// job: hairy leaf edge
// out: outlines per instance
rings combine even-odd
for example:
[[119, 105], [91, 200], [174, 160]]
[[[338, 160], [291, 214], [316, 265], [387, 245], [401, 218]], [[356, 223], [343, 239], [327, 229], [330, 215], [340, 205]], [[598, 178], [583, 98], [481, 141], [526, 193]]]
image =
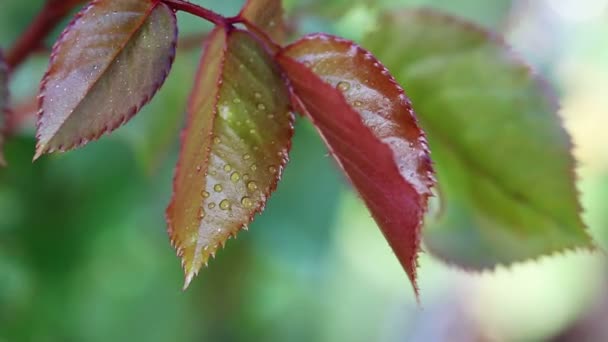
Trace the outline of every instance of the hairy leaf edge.
[[[36, 151], [32, 161], [35, 161], [44, 154], [52, 153], [56, 151], [61, 152], [65, 152], [83, 146], [89, 142], [97, 140], [103, 135], [109, 133], [129, 121], [133, 116], [139, 112], [141, 108], [149, 102], [163, 85], [171, 70], [172, 65], [175, 59], [178, 35], [177, 20], [175, 12], [159, 0], [149, 0], [153, 3], [147, 13], [146, 17], [132, 34], [136, 34], [149, 17], [150, 14], [159, 6], [165, 6], [167, 10], [171, 13], [173, 24], [175, 28], [174, 36], [172, 39], [172, 45], [171, 52], [167, 61], [167, 67], [164, 74], [154, 86], [155, 90], [151, 94], [147, 94], [138, 105], [132, 107], [125, 111], [121, 118], [107, 124], [106, 127], [99, 132], [88, 137], [83, 137], [66, 146], [62, 145], [50, 148], [46, 145], [41, 145], [39, 141], [40, 138], [39, 129], [42, 124], [42, 118], [44, 114], [43, 105], [45, 98], [46, 87], [51, 70], [49, 68], [43, 77], [38, 98], [38, 102], [39, 110], [37, 116]], [[84, 14], [103, 0], [94, 0], [78, 12], [60, 35], [53, 47], [50, 58], [49, 67], [55, 61], [58, 48], [63, 42], [67, 34]], [[121, 52], [125, 49], [123, 45]]]
[[[216, 27], [206, 38], [203, 45], [204, 53], [200, 60], [201, 61], [194, 85], [198, 85], [204, 69], [203, 61], [207, 58], [207, 47], [209, 42], [215, 31], [224, 30], [225, 39], [223, 53], [219, 67], [221, 69], [219, 73], [216, 82], [217, 87], [214, 95], [215, 99], [214, 101], [213, 126], [218, 113], [217, 111], [221, 89], [223, 82], [224, 68], [228, 50], [228, 39], [232, 31], [238, 30], [234, 28], [230, 28]], [[294, 130], [295, 117], [292, 110], [290, 113], [290, 126], [289, 137], [287, 145], [287, 153], [278, 166], [276, 176], [269, 189], [264, 195], [265, 199], [261, 206], [257, 207], [250, 215], [248, 221], [237, 228], [237, 233], [246, 228], [254, 219], [257, 214], [261, 214], [265, 209], [266, 204], [271, 195], [276, 189], [286, 166], [289, 161], [289, 153], [291, 149]], [[166, 220], [168, 224], [168, 230], [171, 246], [177, 251], [177, 255], [181, 260], [181, 265], [185, 272], [185, 278], [183, 290], [187, 289], [194, 277], [198, 275], [201, 269], [195, 270], [186, 270], [183, 255], [183, 249], [179, 246], [177, 241], [173, 238], [174, 228], [170, 217], [175, 197], [175, 191], [174, 189], [170, 204], [166, 210]], [[193, 114], [189, 109], [188, 114], [187, 122], [180, 136], [180, 145], [183, 145], [184, 139], [188, 132]], [[273, 59], [265, 44], [254, 35], [246, 31], [240, 32], [246, 32], [262, 46], [270, 59]], [[173, 190], [177, 181], [177, 170], [181, 168], [179, 161], [174, 171]], [[205, 164], [208, 164], [211, 151], [211, 147], [209, 147], [206, 152]], [[216, 245], [214, 250], [209, 253], [214, 257], [220, 246]], [[208, 138], [210, 140], [214, 138], [213, 132]], [[192, 100], [190, 98], [188, 106], [190, 109]], [[283, 75], [284, 82], [286, 82], [285, 76]], [[287, 83], [284, 84], [290, 90]], [[226, 247], [224, 242], [222, 248]], [[236, 237], [236, 233], [232, 235]], [[227, 237], [230, 239], [231, 235]]]
[[[574, 195], [578, 214], [577, 216], [579, 225], [583, 228], [583, 233], [587, 239], [588, 245], [584, 246], [573, 245], [565, 246], [531, 258], [516, 259], [509, 263], [497, 263], [490, 267], [475, 268], [463, 266], [450, 260], [429, 246], [425, 244], [428, 251], [449, 266], [462, 269], [468, 272], [481, 273], [492, 272], [501, 267], [507, 268], [528, 262], [538, 261], [545, 257], [588, 251], [592, 253], [599, 252], [606, 254], [595, 242], [582, 218], [583, 209], [580, 199], [581, 193], [576, 183], [579, 178], [577, 172], [578, 164], [573, 154], [574, 146], [572, 139], [564, 124], [564, 118], [560, 115], [561, 107], [553, 86], [531, 65], [518, 53], [512, 47], [499, 33], [467, 20], [438, 10], [426, 7], [416, 8], [399, 12], [411, 16], [418, 16], [433, 21], [458, 27], [478, 36], [502, 50], [515, 69], [523, 71], [536, 86], [543, 95], [543, 99], [550, 108], [558, 124], [560, 134], [564, 137], [568, 150], [567, 156], [569, 168], [571, 191]], [[440, 216], [445, 206], [450, 204], [442, 198], [440, 211], [435, 215]], [[383, 13], [382, 18], [388, 19], [394, 17], [395, 13]], [[441, 200], [441, 184], [437, 184], [435, 188]], [[370, 35], [376, 32], [372, 31]]]
[[[425, 210], [421, 210], [417, 220], [419, 224], [412, 232], [413, 240], [418, 251], [411, 261], [412, 275], [406, 269], [406, 273], [412, 285], [415, 295], [418, 301], [420, 290], [417, 281], [417, 269], [420, 267], [418, 257], [421, 251], [421, 244], [422, 230], [425, 214], [428, 209], [428, 197], [432, 196], [432, 192], [419, 194], [421, 201], [420, 205]], [[328, 150], [332, 155], [335, 161], [345, 177], [353, 184], [342, 163], [324, 135], [317, 126], [316, 121], [310, 113], [296, 92], [289, 80], [287, 80], [292, 100], [293, 106], [301, 110], [306, 117], [312, 122]], [[351, 107], [344, 95], [319, 77], [304, 64], [285, 54], [285, 51], [292, 45], [288, 45], [281, 50], [277, 55], [277, 60], [285, 59], [292, 63], [297, 63], [311, 75], [318, 78], [321, 83], [326, 87], [326, 92], [336, 92], [345, 106], [354, 112], [354, 116], [361, 122], [362, 126], [367, 128], [360, 115], [356, 110]], [[376, 137], [372, 130], [368, 129], [370, 135], [389, 150], [392, 156], [394, 153], [388, 145]], [[395, 162], [394, 166], [396, 173], [400, 175], [400, 179], [409, 186], [415, 189], [401, 174]], [[333, 37], [352, 44], [361, 49], [358, 45], [340, 37]], [[360, 199], [365, 203], [358, 192], [359, 191], [355, 191]], [[399, 84], [395, 80], [395, 84], [403, 91]], [[313, 37], [315, 34], [301, 38]], [[324, 33], [319, 35], [326, 36]], [[384, 230], [380, 229], [384, 234]], [[432, 171], [432, 164], [430, 168]]]

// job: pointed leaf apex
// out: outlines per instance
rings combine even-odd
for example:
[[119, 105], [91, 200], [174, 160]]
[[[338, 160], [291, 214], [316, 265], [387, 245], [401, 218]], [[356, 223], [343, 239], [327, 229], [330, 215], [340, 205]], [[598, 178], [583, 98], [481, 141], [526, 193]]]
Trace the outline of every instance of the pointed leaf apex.
[[191, 283], [191, 282], [195, 275], [193, 271], [191, 270], [186, 273], [185, 278], [184, 284], [182, 290], [185, 291], [187, 290]]

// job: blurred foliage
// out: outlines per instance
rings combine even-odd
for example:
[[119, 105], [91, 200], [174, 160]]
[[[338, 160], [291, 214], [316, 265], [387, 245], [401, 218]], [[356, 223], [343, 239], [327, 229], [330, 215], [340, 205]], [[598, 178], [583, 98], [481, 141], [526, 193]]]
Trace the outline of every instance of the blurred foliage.
[[[232, 240], [186, 292], [181, 292], [182, 272], [165, 230], [164, 209], [170, 198], [172, 174], [187, 95], [200, 51], [180, 51], [174, 73], [151, 104], [123, 129], [78, 151], [43, 158], [32, 166], [31, 159], [34, 150], [33, 125], [28, 125], [8, 143], [6, 154], [10, 167], [0, 170], [0, 341], [199, 341], [203, 340], [248, 341], [371, 341], [465, 341], [487, 338], [499, 340], [545, 340], [557, 336], [571, 336], [580, 341], [589, 330], [578, 331], [589, 313], [600, 312], [608, 296], [606, 263], [596, 256], [569, 254], [477, 277], [453, 270], [423, 255], [421, 262], [422, 310], [417, 309], [406, 276], [365, 209], [339, 175], [316, 133], [307, 122], [298, 123], [291, 159], [282, 182], [263, 215], [244, 233]], [[601, 134], [591, 141], [587, 130], [604, 127], [592, 113], [605, 113], [608, 106], [604, 100], [608, 77], [592, 83], [593, 75], [607, 73], [608, 63], [594, 55], [608, 52], [608, 46], [598, 47], [608, 29], [605, 12], [591, 22], [571, 23], [546, 7], [516, 11], [512, 17], [505, 2], [480, 0], [455, 1], [435, 0], [397, 1], [289, 0], [290, 8], [300, 31], [327, 31], [360, 38], [374, 24], [374, 11], [365, 12], [367, 4], [393, 7], [423, 5], [445, 8], [492, 27], [518, 27], [519, 19], [549, 17], [565, 31], [528, 31], [546, 38], [554, 32], [570, 32], [557, 37], [559, 54], [536, 59], [559, 88], [565, 101], [564, 114], [578, 144], [577, 152], [585, 166], [580, 173], [586, 221], [599, 244], [608, 249], [608, 217], [603, 205], [608, 194], [608, 163], [597, 156], [606, 146]], [[19, 36], [43, 0], [1, 0], [0, 5], [0, 46], [7, 47]], [[48, 59], [43, 55], [32, 59], [13, 76], [12, 93], [17, 101], [32, 97]], [[180, 31], [185, 34], [205, 32], [211, 27], [187, 15], [179, 14]], [[224, 13], [236, 13], [243, 1], [194, 1]], [[514, 44], [527, 53], [533, 45], [524, 33]], [[605, 321], [598, 320], [594, 327], [606, 336]], [[578, 91], [590, 83], [598, 93]]]

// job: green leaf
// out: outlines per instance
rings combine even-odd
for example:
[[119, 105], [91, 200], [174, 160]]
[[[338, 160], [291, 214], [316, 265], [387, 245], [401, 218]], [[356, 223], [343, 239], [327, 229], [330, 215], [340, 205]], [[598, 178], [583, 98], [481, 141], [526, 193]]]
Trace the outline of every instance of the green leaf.
[[8, 68], [5, 62], [3, 55], [0, 50], [0, 166], [5, 166], [6, 162], [4, 158], [3, 149], [4, 142], [6, 131], [6, 117], [8, 113], [8, 99], [9, 95], [8, 86]]
[[429, 250], [448, 262], [472, 269], [485, 269], [576, 248], [592, 248], [593, 244], [586, 232], [580, 216], [580, 209], [574, 177], [574, 167], [570, 139], [556, 114], [557, 108], [547, 86], [534, 75], [530, 68], [516, 58], [500, 38], [470, 23], [435, 12], [422, 10], [394, 12], [380, 19], [380, 27], [365, 39], [365, 45], [387, 64], [412, 99], [422, 125], [428, 135], [437, 172], [439, 188], [445, 207], [439, 218], [424, 231], [424, 238]]
[[269, 196], [276, 186], [288, 158], [294, 118], [290, 110], [289, 95], [279, 69], [261, 44], [247, 32], [218, 27], [210, 34], [189, 104], [187, 125], [182, 135], [182, 146], [174, 180], [174, 196], [167, 210], [167, 218], [171, 240], [181, 258], [186, 277], [185, 287], [224, 243], [252, 220], [255, 214], [262, 211]]
[[57, 150], [65, 151], [84, 144], [121, 125], [135, 115], [144, 104], [148, 102], [164, 82], [173, 61], [177, 36], [175, 13], [162, 2], [145, 0], [100, 0], [93, 2], [79, 13], [63, 33], [53, 49], [50, 65], [41, 85], [40, 115], [38, 121], [36, 158], [45, 153]]
[[258, 27], [276, 42], [281, 43], [285, 40], [286, 33], [286, 29], [284, 21], [284, 12], [282, 4], [282, 0], [248, 0], [241, 11], [239, 15], [241, 18], [245, 19], [247, 23], [252, 24]]
[[331, 152], [368, 207], [410, 279], [416, 292], [416, 271], [422, 219], [427, 209], [427, 200], [434, 182], [433, 173], [424, 134], [418, 125], [409, 101], [391, 75], [371, 54], [350, 41], [324, 34], [314, 34], [306, 37], [285, 48], [278, 60], [290, 81], [301, 107], [322, 135]]

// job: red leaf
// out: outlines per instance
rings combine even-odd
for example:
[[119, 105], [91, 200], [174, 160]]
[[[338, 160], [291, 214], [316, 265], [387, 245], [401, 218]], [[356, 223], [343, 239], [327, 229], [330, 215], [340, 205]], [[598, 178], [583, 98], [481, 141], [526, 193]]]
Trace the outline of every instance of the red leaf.
[[388, 73], [371, 54], [351, 42], [326, 35], [314, 35], [303, 39], [288, 47], [277, 57], [290, 80], [296, 97], [323, 137], [330, 150], [365, 202], [397, 256], [416, 290], [416, 263], [420, 240], [421, 223], [427, 207], [427, 201], [434, 179], [425, 137], [417, 123], [409, 102], [402, 90]]
[[267, 199], [275, 188], [287, 159], [293, 128], [293, 116], [290, 112], [289, 94], [279, 68], [261, 44], [247, 32], [217, 27], [209, 36], [188, 108], [188, 121], [182, 137], [182, 147], [174, 181], [174, 196], [167, 210], [167, 218], [171, 240], [182, 260], [182, 265], [186, 274], [186, 287], [199, 270], [226, 240], [248, 224], [255, 214], [262, 211]]
[[3, 55], [0, 50], [0, 166], [5, 166], [6, 164], [3, 153], [3, 147], [6, 131], [6, 116], [8, 112], [8, 68], [5, 62]]
[[241, 11], [239, 15], [240, 18], [245, 19], [248, 24], [252, 24], [258, 27], [272, 39], [276, 42], [281, 43], [285, 40], [286, 30], [284, 19], [284, 12], [282, 4], [282, 0], [248, 0]]
[[41, 85], [40, 100], [40, 112], [38, 120], [36, 158], [44, 153], [59, 150], [65, 151], [95, 139], [104, 133], [114, 129], [130, 119], [156, 92], [163, 83], [170, 69], [174, 56], [177, 37], [177, 30], [174, 12], [162, 2], [145, 0], [96, 0], [80, 12], [63, 33], [53, 49], [50, 65]]

